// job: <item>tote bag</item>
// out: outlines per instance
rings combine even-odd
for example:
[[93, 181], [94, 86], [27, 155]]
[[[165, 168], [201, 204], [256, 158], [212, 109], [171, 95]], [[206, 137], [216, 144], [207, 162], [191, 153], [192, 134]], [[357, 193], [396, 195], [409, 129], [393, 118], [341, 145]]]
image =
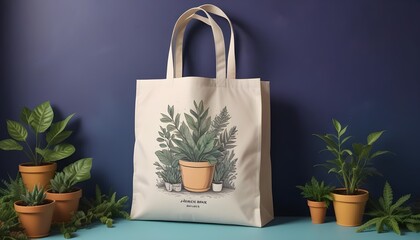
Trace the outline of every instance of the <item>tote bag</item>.
[[[269, 83], [256, 78], [250, 79], [236, 79], [234, 36], [231, 22], [224, 12], [216, 6], [207, 4], [199, 7], [191, 8], [179, 17], [174, 27], [169, 50], [166, 79], [137, 80], [135, 111], [135, 131], [133, 193], [131, 215], [131, 219], [219, 223], [261, 227], [273, 219], [273, 211], [271, 185], [270, 129]], [[216, 78], [198, 77], [182, 77], [182, 52], [185, 27], [191, 19], [197, 19], [209, 25], [213, 31], [216, 55]], [[228, 56], [226, 65], [225, 45], [222, 31], [209, 13], [223, 17], [229, 22], [231, 33]], [[205, 17], [195, 14], [199, 11], [203, 12]]]

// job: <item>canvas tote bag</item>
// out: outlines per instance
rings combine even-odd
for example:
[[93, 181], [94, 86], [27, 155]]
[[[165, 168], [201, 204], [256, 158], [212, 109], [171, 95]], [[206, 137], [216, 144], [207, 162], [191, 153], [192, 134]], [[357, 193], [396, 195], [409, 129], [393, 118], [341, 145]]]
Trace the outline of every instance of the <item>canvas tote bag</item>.
[[[231, 22], [224, 12], [216, 6], [208, 4], [189, 9], [178, 18], [173, 31], [169, 50], [166, 79], [137, 80], [135, 112], [135, 135], [134, 158], [133, 193], [131, 215], [132, 219], [221, 223], [261, 227], [273, 219], [273, 212], [271, 184], [269, 83], [256, 78], [250, 79], [236, 79], [234, 36]], [[197, 19], [211, 26], [214, 36], [216, 56], [216, 78], [196, 77], [182, 77], [182, 56], [183, 38], [186, 25], [193, 19]], [[225, 45], [222, 31], [209, 13], [224, 17], [229, 23], [231, 30], [228, 58], [226, 65]], [[203, 12], [205, 17], [194, 14], [199, 11]]]

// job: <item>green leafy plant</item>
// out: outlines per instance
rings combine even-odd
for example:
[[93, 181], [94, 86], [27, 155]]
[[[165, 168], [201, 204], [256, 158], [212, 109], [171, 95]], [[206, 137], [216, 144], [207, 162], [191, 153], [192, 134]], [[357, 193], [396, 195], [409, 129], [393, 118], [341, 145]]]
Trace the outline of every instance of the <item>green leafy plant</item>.
[[[49, 101], [47, 101], [37, 106], [32, 110], [26, 107], [23, 108], [20, 115], [20, 122], [11, 120], [7, 120], [7, 128], [10, 139], [5, 139], [0, 141], [0, 149], [8, 151], [12, 150], [23, 151], [33, 165], [40, 165], [46, 162], [54, 162], [71, 156], [75, 151], [75, 147], [72, 145], [64, 142], [72, 133], [72, 131], [65, 130], [68, 123], [74, 114], [69, 115], [68, 117], [61, 121], [53, 123], [54, 113]], [[28, 132], [27, 127], [34, 133], [34, 143], [31, 148], [28, 137]], [[45, 135], [45, 140], [40, 139]], [[40, 146], [44, 143], [43, 147]]]
[[0, 239], [3, 240], [24, 240], [28, 239], [23, 230], [19, 226], [18, 218], [15, 212], [12, 207], [7, 206], [3, 205], [0, 205]]
[[129, 215], [124, 209], [128, 199], [127, 195], [117, 200], [115, 192], [111, 194], [107, 195], [102, 194], [100, 188], [96, 185], [96, 190], [95, 199], [91, 201], [85, 201], [85, 210], [82, 210], [75, 213], [70, 223], [63, 224], [61, 227], [61, 231], [64, 235], [65, 238], [71, 238], [74, 232], [75, 232], [79, 229], [86, 227], [94, 222], [98, 221], [104, 224], [108, 227], [112, 227], [114, 222], [114, 218], [118, 218], [121, 217], [126, 219], [130, 219]]
[[4, 186], [3, 188], [0, 188], [0, 203], [8, 203], [6, 202], [12, 203], [16, 201], [20, 200], [21, 195], [25, 193], [26, 189], [24, 186], [22, 179], [19, 174], [15, 179], [10, 178], [9, 176], [9, 181], [2, 180], [2, 182]]
[[403, 205], [410, 199], [411, 195], [409, 194], [405, 195], [400, 198], [393, 204], [393, 192], [390, 184], [386, 181], [384, 188], [382, 197], [380, 197], [378, 201], [370, 201], [373, 209], [365, 215], [373, 216], [373, 218], [358, 228], [357, 232], [362, 232], [366, 230], [376, 228], [376, 232], [380, 233], [388, 230], [392, 230], [399, 235], [402, 235], [400, 227], [405, 226], [408, 230], [416, 232], [420, 232], [420, 214], [413, 215], [410, 207]]
[[319, 182], [315, 177], [312, 177], [310, 182], [307, 183], [303, 186], [297, 186], [297, 188], [301, 190], [301, 195], [305, 198], [312, 201], [321, 202], [325, 202], [327, 206], [327, 208], [332, 200], [333, 200], [331, 194], [335, 187], [331, 186], [325, 184], [324, 181]]
[[85, 158], [77, 161], [68, 165], [68, 166], [64, 168], [62, 172], [57, 172], [54, 178], [50, 180], [51, 184], [51, 192], [56, 193], [66, 193], [74, 191], [74, 185], [80, 182], [86, 181], [91, 177], [90, 173], [92, 166], [92, 158]]
[[179, 170], [179, 166], [177, 161], [174, 161], [173, 164], [169, 165], [161, 164], [157, 162], [154, 163], [158, 172], [155, 173], [164, 181], [164, 182], [174, 184], [181, 183], [181, 175]]
[[27, 206], [36, 206], [44, 204], [44, 201], [46, 197], [46, 195], [42, 187], [40, 189], [36, 184], [32, 191], [25, 191], [25, 194], [22, 194], [21, 197], [21, 201]]
[[328, 151], [333, 155], [333, 159], [328, 161], [324, 164], [319, 164], [319, 166], [323, 166], [327, 168], [329, 173], [333, 173], [337, 175], [341, 181], [342, 184], [346, 190], [346, 194], [356, 194], [359, 187], [367, 177], [378, 173], [372, 164], [372, 159], [387, 153], [389, 151], [377, 151], [372, 153], [373, 144], [381, 137], [384, 131], [374, 132], [368, 135], [366, 144], [356, 143], [352, 143], [352, 150], [345, 147], [345, 144], [352, 136], [345, 136], [348, 126], [342, 127], [339, 121], [333, 119], [332, 122], [336, 132], [332, 134], [323, 134], [325, 135], [313, 134], [321, 139], [326, 143], [326, 148], [322, 151]]
[[19, 175], [14, 179], [9, 177], [9, 181], [2, 180], [4, 187], [0, 188], [0, 235], [2, 240], [26, 240], [27, 238], [23, 231], [19, 226], [18, 217], [14, 209], [13, 204], [15, 201], [20, 200], [20, 196], [25, 192], [25, 188], [23, 184], [22, 180]]

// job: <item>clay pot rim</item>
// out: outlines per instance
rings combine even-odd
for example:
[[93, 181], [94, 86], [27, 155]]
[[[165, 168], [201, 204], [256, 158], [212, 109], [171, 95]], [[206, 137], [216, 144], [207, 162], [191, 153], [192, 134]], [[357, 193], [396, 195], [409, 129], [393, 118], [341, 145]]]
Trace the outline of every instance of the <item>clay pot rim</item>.
[[323, 208], [327, 208], [327, 204], [323, 201], [321, 202], [309, 200], [307, 200], [307, 205], [310, 207]]
[[35, 173], [48, 172], [55, 171], [57, 168], [57, 163], [53, 162], [54, 163], [45, 163], [41, 165], [34, 165], [31, 163], [25, 163], [19, 164], [19, 170], [20, 172], [29, 173]]
[[346, 202], [353, 203], [360, 202], [364, 202], [368, 201], [369, 197], [369, 193], [367, 190], [361, 189], [356, 190], [361, 193], [359, 194], [351, 195], [336, 193], [339, 191], [345, 191], [345, 188], [337, 188], [331, 193], [333, 197], [334, 201]]
[[47, 193], [47, 198], [50, 197], [54, 199], [55, 200], [60, 201], [65, 200], [78, 199], [82, 197], [82, 189], [80, 188], [74, 187], [75, 191], [64, 193], [57, 193], [51, 192], [51, 189], [47, 190], [46, 195]]
[[198, 168], [204, 168], [213, 167], [214, 165], [209, 163], [208, 161], [198, 162], [189, 161], [185, 160], [179, 160], [179, 164], [185, 167]]
[[24, 201], [20, 200], [14, 202], [14, 207], [17, 213], [33, 213], [46, 211], [43, 209], [50, 207], [50, 206], [55, 204], [55, 200], [49, 199], [45, 199], [44, 201], [48, 202], [41, 205], [31, 206], [23, 205], [22, 202]]

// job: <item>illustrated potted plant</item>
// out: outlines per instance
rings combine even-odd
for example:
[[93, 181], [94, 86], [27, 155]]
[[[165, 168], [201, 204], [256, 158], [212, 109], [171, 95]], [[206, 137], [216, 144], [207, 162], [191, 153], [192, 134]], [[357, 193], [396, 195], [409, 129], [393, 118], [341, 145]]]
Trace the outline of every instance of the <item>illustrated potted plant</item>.
[[341, 124], [333, 118], [332, 122], [336, 132], [332, 134], [315, 135], [324, 141], [326, 145], [325, 151], [332, 153], [333, 159], [329, 160], [324, 164], [319, 165], [328, 168], [328, 173], [336, 174], [343, 184], [343, 188], [338, 188], [333, 191], [333, 203], [337, 224], [343, 226], [357, 226], [361, 224], [366, 203], [369, 197], [369, 192], [359, 187], [367, 177], [377, 173], [376, 169], [372, 166], [372, 159], [387, 153], [389, 151], [376, 151], [372, 153], [373, 144], [380, 138], [384, 131], [374, 132], [368, 135], [366, 144], [356, 143], [352, 143], [352, 149], [346, 148], [344, 144], [352, 137], [345, 135], [348, 126], [343, 128]]
[[327, 209], [331, 201], [333, 200], [331, 194], [335, 187], [326, 185], [323, 181], [319, 182], [315, 177], [312, 177], [311, 181], [307, 183], [303, 186], [297, 186], [301, 191], [302, 196], [307, 199], [307, 204], [310, 210], [311, 220], [312, 218], [312, 223], [317, 224], [321, 224], [325, 222], [325, 218]]
[[46, 193], [47, 198], [50, 199], [55, 200], [55, 208], [53, 218], [53, 222], [58, 223], [68, 222], [71, 220], [72, 216], [78, 209], [79, 205], [79, 201], [82, 196], [82, 189], [73, 186], [76, 184], [87, 180], [91, 177], [90, 173], [92, 166], [92, 158], [84, 158], [70, 164], [64, 168], [62, 172], [58, 172], [51, 181], [51, 187]]
[[202, 100], [198, 105], [194, 100], [194, 105], [195, 109], [190, 109], [189, 114], [184, 112], [185, 122], [180, 120], [181, 114], [174, 114], [174, 106], [168, 106], [167, 114], [162, 114], [161, 122], [167, 125], [161, 128], [157, 140], [163, 149], [155, 152], [160, 161], [165, 158], [170, 162], [178, 161], [180, 168], [182, 179], [182, 183], [185, 189], [192, 192], [204, 192], [210, 189], [214, 174], [215, 165], [220, 157], [224, 157], [223, 153], [227, 147], [233, 147], [231, 140], [234, 137], [228, 133], [236, 133], [236, 127], [232, 130], [228, 132], [226, 128], [230, 117], [227, 111], [226, 106], [217, 117], [212, 121], [209, 115], [209, 108], [205, 108]]
[[178, 161], [176, 161], [168, 162], [168, 159], [172, 159], [173, 158], [165, 157], [160, 157], [161, 161], [163, 161], [162, 164], [158, 162], [153, 163], [158, 168], [155, 168], [159, 171], [155, 173], [163, 180], [163, 181], [165, 185], [165, 189], [169, 192], [173, 190], [179, 193], [182, 189], [181, 178], [181, 176], [179, 168]]
[[[235, 158], [235, 152], [233, 151], [225, 150], [222, 157], [218, 159], [218, 161], [216, 165], [215, 164], [215, 169], [212, 186], [212, 190], [215, 192], [221, 192], [224, 186], [224, 185], [228, 185], [228, 180], [234, 178], [234, 173], [236, 169], [236, 166], [237, 158]], [[236, 137], [236, 128], [232, 128], [233, 132], [231, 135], [234, 138], [231, 138], [231, 143], [232, 145], [235, 141]]]
[[[7, 120], [7, 128], [10, 138], [0, 141], [0, 149], [8, 151], [11, 150], [23, 151], [30, 162], [24, 163], [19, 165], [19, 170], [26, 188], [31, 192], [35, 185], [45, 189], [51, 179], [54, 175], [57, 167], [55, 161], [61, 160], [70, 156], [75, 152], [74, 146], [63, 142], [71, 135], [72, 131], [65, 130], [68, 123], [74, 114], [72, 114], [63, 120], [53, 123], [54, 113], [48, 101], [37, 106], [32, 110], [26, 107], [23, 108], [20, 115], [20, 122], [11, 120]], [[28, 131], [28, 127], [34, 134], [32, 148], [28, 137]], [[45, 139], [41, 139], [44, 135]]]
[[24, 229], [27, 236], [31, 238], [36, 238], [43, 237], [49, 235], [50, 228], [55, 204], [55, 200], [45, 199], [46, 196], [42, 187], [38, 189], [38, 185], [35, 185], [32, 191], [26, 191], [25, 194], [21, 196], [21, 200], [15, 202], [14, 205], [15, 210], [17, 213], [21, 224]]

